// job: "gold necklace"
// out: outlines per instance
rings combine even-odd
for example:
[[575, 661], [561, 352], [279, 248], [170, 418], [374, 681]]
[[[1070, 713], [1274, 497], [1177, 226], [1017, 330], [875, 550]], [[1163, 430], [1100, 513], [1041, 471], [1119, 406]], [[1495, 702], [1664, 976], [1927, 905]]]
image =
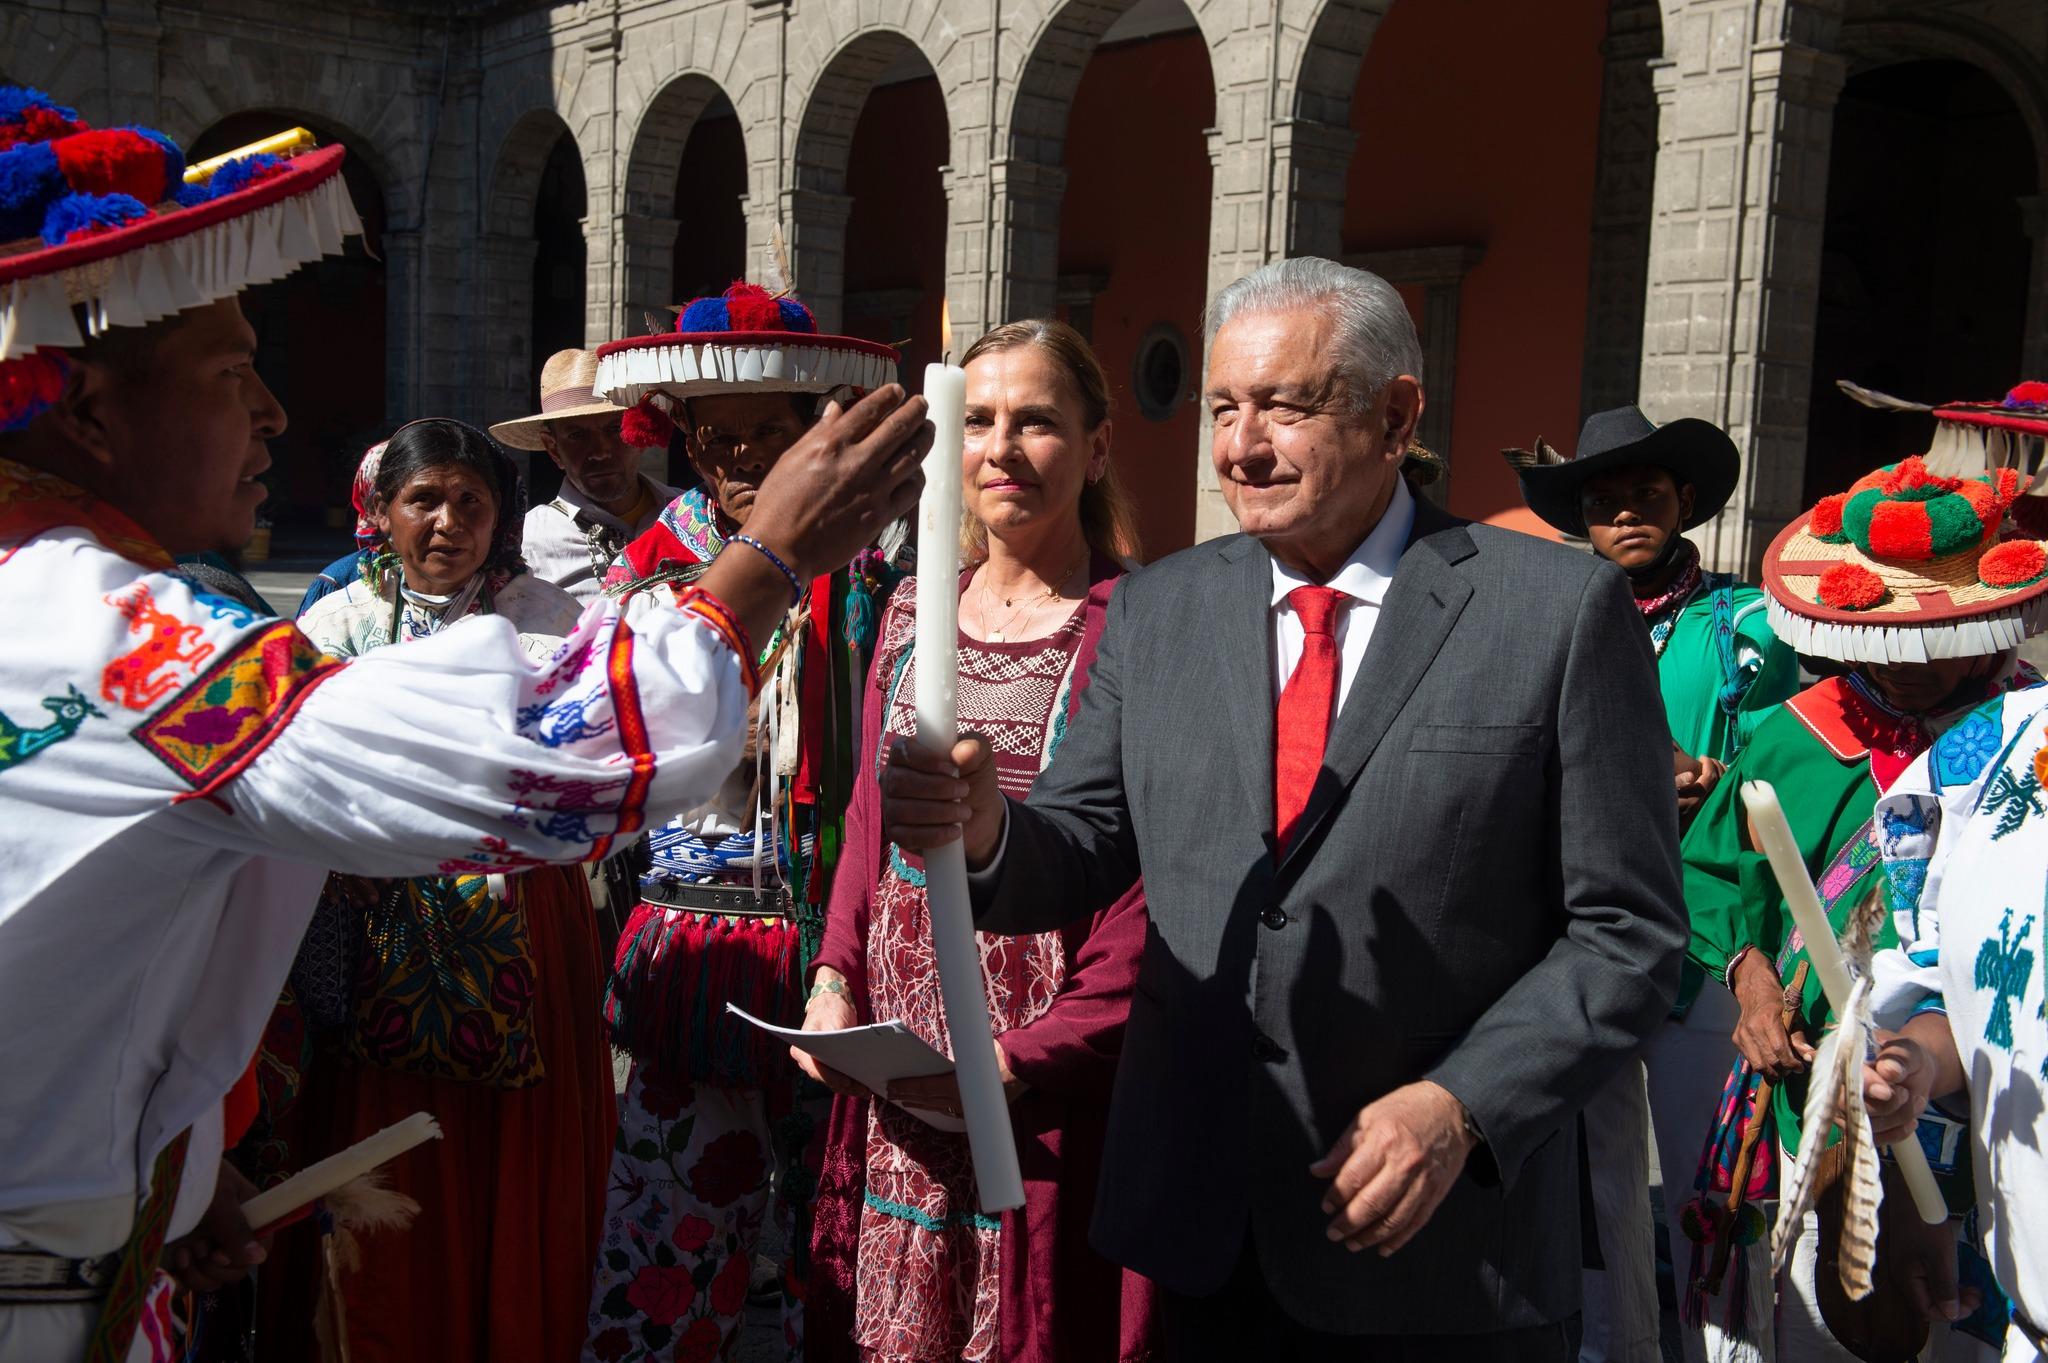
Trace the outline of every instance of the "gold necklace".
[[[984, 621], [990, 642], [1007, 642], [1018, 620], [1027, 618], [1027, 626], [1044, 606], [1061, 599], [1066, 583], [1086, 566], [1088, 559], [1085, 553], [1079, 562], [1049, 588], [1041, 588], [1023, 598], [1024, 605], [1017, 608], [999, 624], [993, 624], [995, 595], [988, 585], [985, 565], [980, 586]], [[1003, 597], [1003, 607], [1012, 607], [1019, 598]]]

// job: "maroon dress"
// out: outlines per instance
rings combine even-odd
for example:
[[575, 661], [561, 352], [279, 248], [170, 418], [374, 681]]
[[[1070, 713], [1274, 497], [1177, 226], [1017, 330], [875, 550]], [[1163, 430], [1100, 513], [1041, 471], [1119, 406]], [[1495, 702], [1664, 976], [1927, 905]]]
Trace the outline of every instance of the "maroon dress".
[[[817, 1201], [811, 1296], [805, 1306], [807, 1358], [838, 1363], [968, 1358], [1017, 1363], [1121, 1363], [1150, 1357], [1151, 1285], [1102, 1259], [1087, 1244], [1107, 1101], [1146, 928], [1141, 888], [1058, 933], [1016, 938], [980, 935], [987, 999], [998, 1040], [1026, 1089], [1011, 1107], [1027, 1204], [997, 1221], [978, 1215], [965, 1137], [937, 1131], [893, 1104], [835, 1100]], [[914, 585], [905, 582], [889, 605], [867, 691], [862, 733], [874, 734], [848, 815], [847, 844], [829, 900], [824, 945], [815, 963], [843, 973], [863, 1022], [896, 1018], [950, 1054], [932, 960], [920, 861], [881, 841], [876, 761], [889, 737], [914, 730]], [[1014, 644], [960, 638], [961, 723], [989, 736], [1004, 793], [1021, 798], [1056, 747], [1083, 687], [1118, 569], [1098, 561], [1088, 597], [1067, 623], [1046, 638]]]

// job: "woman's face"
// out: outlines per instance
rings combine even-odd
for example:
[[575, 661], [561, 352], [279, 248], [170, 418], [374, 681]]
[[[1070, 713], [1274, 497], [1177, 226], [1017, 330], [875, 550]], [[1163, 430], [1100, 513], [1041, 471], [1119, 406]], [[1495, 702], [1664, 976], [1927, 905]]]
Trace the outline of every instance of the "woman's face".
[[407, 583], [416, 590], [443, 596], [461, 588], [484, 563], [492, 543], [498, 505], [489, 485], [475, 472], [459, 465], [442, 465], [415, 472], [379, 510], [376, 520], [404, 564]]
[[965, 509], [999, 539], [1062, 519], [1076, 520], [1082, 489], [1105, 470], [1110, 448], [1110, 421], [1089, 429], [1078, 395], [1058, 363], [1034, 346], [1021, 346], [980, 355], [967, 365], [963, 485]]
[[764, 393], [692, 398], [688, 411], [688, 448], [691, 461], [722, 512], [735, 527], [744, 527], [762, 481], [781, 455], [801, 437], [811, 424], [799, 415], [790, 394]]

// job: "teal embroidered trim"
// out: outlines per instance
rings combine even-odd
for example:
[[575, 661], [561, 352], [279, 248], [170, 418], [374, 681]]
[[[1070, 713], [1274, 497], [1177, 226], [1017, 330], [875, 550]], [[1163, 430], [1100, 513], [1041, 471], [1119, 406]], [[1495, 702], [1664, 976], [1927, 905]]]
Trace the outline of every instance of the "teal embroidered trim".
[[886, 1216], [910, 1222], [927, 1231], [937, 1233], [954, 1227], [967, 1226], [977, 1230], [995, 1231], [1000, 1229], [1000, 1219], [970, 1210], [956, 1213], [942, 1221], [912, 1207], [885, 1199], [870, 1191], [863, 1194], [866, 1206]]

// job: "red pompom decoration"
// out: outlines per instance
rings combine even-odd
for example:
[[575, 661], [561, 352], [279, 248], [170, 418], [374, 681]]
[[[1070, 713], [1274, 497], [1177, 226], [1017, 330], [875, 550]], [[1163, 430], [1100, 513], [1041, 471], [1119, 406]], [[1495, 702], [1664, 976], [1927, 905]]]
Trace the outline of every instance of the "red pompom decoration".
[[785, 329], [776, 298], [761, 286], [737, 281], [724, 295], [731, 330], [738, 332], [780, 331]]
[[1978, 565], [1979, 580], [1985, 585], [1998, 588], [2015, 588], [2030, 584], [2048, 572], [2048, 550], [2038, 541], [2027, 539], [2014, 539], [1998, 544], [1984, 554]]
[[61, 138], [49, 144], [69, 185], [75, 191], [103, 194], [128, 194], [149, 206], [163, 201], [174, 186], [167, 185], [167, 166], [163, 147], [134, 131], [126, 129], [97, 129]]
[[46, 354], [38, 351], [11, 361], [0, 362], [0, 431], [10, 432], [24, 429], [61, 396], [69, 368], [68, 361], [59, 353]]
[[1817, 503], [1809, 517], [1806, 529], [1810, 535], [1831, 542], [1840, 542], [1844, 539], [1842, 527], [1842, 511], [1848, 500], [1848, 493], [1838, 493], [1824, 497]]
[[1867, 610], [1885, 601], [1889, 593], [1882, 580], [1873, 572], [1860, 564], [1845, 561], [1834, 564], [1823, 573], [1818, 584], [1818, 600], [1821, 605], [1837, 610], [1854, 611]]
[[2048, 406], [2048, 382], [2036, 381], [2021, 382], [2010, 390], [2002, 405], [2009, 407], [2024, 407], [2037, 408]]
[[0, 125], [0, 151], [25, 143], [49, 141], [87, 130], [84, 123], [65, 115], [64, 111], [48, 106], [31, 106], [24, 109], [16, 121]]
[[1880, 501], [1871, 511], [1868, 552], [1877, 557], [1898, 560], [1923, 560], [1933, 556], [1932, 528], [1925, 503]]
[[638, 448], [665, 448], [676, 429], [672, 419], [665, 411], [654, 405], [651, 395], [626, 411], [621, 420], [620, 435], [626, 444]]

